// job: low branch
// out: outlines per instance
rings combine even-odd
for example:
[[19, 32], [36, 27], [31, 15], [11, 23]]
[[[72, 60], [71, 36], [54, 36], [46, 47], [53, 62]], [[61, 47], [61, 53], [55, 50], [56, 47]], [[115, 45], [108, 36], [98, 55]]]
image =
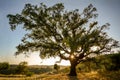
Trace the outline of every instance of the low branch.
[[69, 57], [67, 57], [62, 54], [59, 55], [60, 58], [65, 60], [69, 60]]
[[69, 54], [71, 53], [63, 47], [59, 45], [58, 45], [63, 51]]

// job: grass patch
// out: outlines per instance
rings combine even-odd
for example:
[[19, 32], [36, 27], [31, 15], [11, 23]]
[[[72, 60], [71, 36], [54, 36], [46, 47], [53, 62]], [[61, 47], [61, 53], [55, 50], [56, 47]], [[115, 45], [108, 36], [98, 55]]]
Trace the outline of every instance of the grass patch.
[[[63, 73], [53, 74], [55, 73], [51, 74], [47, 73], [31, 76], [33, 77], [16, 77], [18, 76], [14, 77], [11, 77], [11, 80], [17, 80], [15, 79], [20, 80], [26, 80], [24, 79], [31, 80], [120, 80], [120, 76], [118, 75], [120, 75], [120, 71], [103, 71], [105, 72], [100, 71], [96, 72], [98, 71], [93, 71], [89, 72], [84, 72], [78, 73], [78, 76], [76, 77], [71, 77], [66, 74], [67, 73]], [[6, 78], [8, 77], [3, 76], [2, 79], [5, 80], [3, 79], [9, 80], [10, 77]], [[1, 76], [0, 78], [1, 80]]]

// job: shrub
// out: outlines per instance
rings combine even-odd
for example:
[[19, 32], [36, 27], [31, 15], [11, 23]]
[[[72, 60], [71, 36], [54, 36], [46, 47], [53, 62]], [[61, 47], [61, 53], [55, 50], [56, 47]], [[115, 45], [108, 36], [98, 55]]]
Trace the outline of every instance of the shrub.
[[96, 57], [95, 58], [91, 58], [91, 60], [88, 60], [79, 64], [78, 67], [79, 69], [80, 67], [81, 71], [85, 71], [86, 72], [87, 71], [88, 72], [92, 70], [100, 70], [107, 71], [105, 70], [109, 71], [116, 70], [120, 70], [120, 53], [115, 53], [117, 54], [113, 53], [115, 54], [107, 54]]
[[25, 73], [25, 75], [30, 77], [31, 76], [35, 73], [29, 71]]
[[4, 63], [0, 63], [0, 70], [4, 70], [9, 69], [10, 66], [8, 62], [2, 62]]

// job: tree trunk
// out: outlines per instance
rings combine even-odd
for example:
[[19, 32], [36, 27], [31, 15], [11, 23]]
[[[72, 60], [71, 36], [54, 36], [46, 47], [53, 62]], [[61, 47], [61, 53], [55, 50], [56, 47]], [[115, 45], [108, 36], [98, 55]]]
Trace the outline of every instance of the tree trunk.
[[70, 61], [71, 64], [69, 76], [77, 76], [76, 69], [76, 65], [77, 67], [76, 63]]

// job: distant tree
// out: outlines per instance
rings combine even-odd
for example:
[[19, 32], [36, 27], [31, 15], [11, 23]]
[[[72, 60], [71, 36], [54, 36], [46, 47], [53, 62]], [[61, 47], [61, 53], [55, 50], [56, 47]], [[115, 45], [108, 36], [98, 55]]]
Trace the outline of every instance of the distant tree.
[[16, 73], [23, 74], [27, 73], [28, 71], [28, 66], [27, 68], [28, 63], [26, 62], [20, 62], [16, 69]]
[[60, 68], [61, 67], [57, 64], [54, 64], [54, 68], [57, 72]]
[[4, 63], [0, 63], [0, 70], [4, 70], [9, 69], [10, 66], [8, 62], [2, 62]]
[[15, 14], [17, 15], [10, 14], [7, 16], [9, 19], [9, 23], [11, 27], [11, 30], [15, 30], [16, 28], [16, 26], [21, 25], [23, 26], [23, 29], [25, 29], [27, 33], [25, 35], [22, 40], [22, 43], [17, 46], [17, 50], [16, 55], [21, 54], [25, 54], [29, 53], [33, 51], [40, 51], [40, 56], [42, 59], [46, 58], [59, 56], [62, 59], [71, 61], [70, 62], [71, 66], [69, 75], [72, 76], [76, 76], [76, 67], [78, 64], [86, 59], [86, 57], [90, 57], [90, 55], [95, 54], [99, 54], [103, 53], [110, 52], [112, 48], [114, 48], [118, 47], [118, 41], [115, 40], [109, 37], [105, 31], [108, 27], [111, 24], [107, 23], [104, 25], [100, 26], [96, 25], [99, 23], [94, 19], [99, 15], [96, 13], [97, 9], [91, 4], [83, 10], [84, 11], [80, 13], [78, 9], [72, 10], [73, 11], [64, 10], [64, 5], [61, 3], [56, 4], [50, 7], [48, 7], [42, 3], [41, 2], [40, 6], [36, 5], [26, 4], [24, 8], [20, 14]]

